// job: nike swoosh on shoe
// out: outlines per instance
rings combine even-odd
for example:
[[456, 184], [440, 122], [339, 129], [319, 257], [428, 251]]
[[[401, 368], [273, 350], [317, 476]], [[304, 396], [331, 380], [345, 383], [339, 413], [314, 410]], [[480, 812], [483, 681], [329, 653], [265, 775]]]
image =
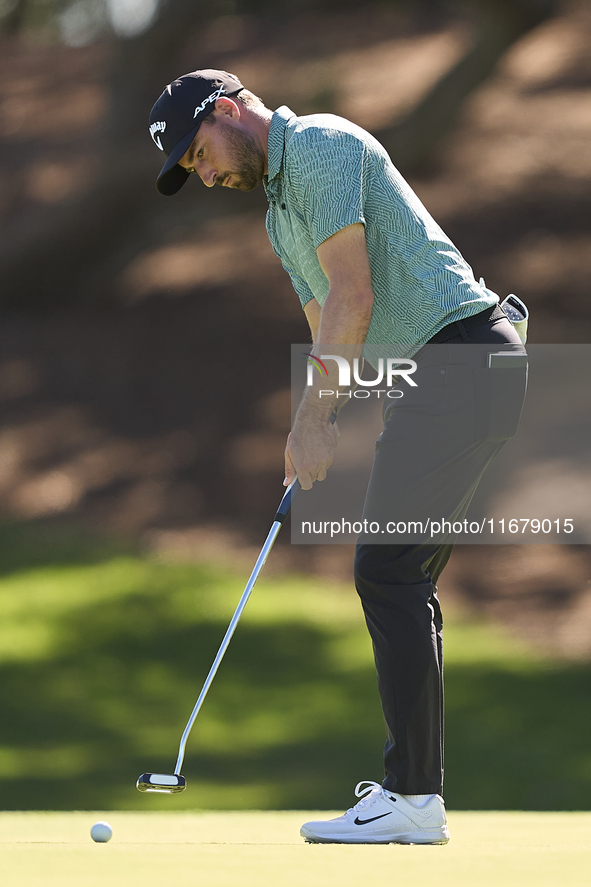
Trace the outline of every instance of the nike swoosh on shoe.
[[385, 817], [391, 815], [388, 811], [387, 813], [382, 814], [375, 817], [364, 820], [361, 820], [357, 817], [354, 821], [354, 825], [364, 825], [375, 821]]

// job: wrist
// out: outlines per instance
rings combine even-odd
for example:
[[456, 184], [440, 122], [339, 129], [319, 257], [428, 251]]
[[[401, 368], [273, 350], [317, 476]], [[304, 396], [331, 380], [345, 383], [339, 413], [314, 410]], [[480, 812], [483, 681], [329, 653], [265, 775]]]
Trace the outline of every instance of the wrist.
[[313, 421], [314, 423], [327, 425], [330, 424], [336, 414], [338, 409], [335, 396], [331, 394], [330, 396], [320, 397], [318, 392], [305, 394], [301, 402], [296, 415], [296, 420]]

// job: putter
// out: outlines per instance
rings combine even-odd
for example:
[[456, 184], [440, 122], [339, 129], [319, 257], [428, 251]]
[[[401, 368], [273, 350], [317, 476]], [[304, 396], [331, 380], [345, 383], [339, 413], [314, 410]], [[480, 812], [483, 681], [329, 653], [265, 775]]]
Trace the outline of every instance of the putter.
[[144, 792], [177, 793], [186, 789], [186, 778], [180, 774], [184, 759], [186, 743], [194, 723], [239, 621], [254, 586], [271, 550], [282, 525], [290, 510], [293, 499], [300, 488], [297, 477], [288, 487], [284, 494], [267, 537], [219, 649], [181, 738], [176, 766], [173, 774], [145, 773], [140, 776], [137, 782], [138, 790]]

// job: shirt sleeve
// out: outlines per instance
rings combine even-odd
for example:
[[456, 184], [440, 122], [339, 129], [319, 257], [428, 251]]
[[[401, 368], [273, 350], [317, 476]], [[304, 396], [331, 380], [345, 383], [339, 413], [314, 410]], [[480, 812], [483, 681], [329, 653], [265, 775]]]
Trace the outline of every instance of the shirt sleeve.
[[314, 296], [307, 283], [299, 275], [289, 272], [293, 286], [300, 300], [302, 308], [311, 300], [315, 297]]
[[311, 300], [315, 297], [310, 288], [302, 276], [286, 263], [286, 262], [282, 257], [281, 261], [284, 268], [290, 276], [293, 287], [299, 298], [302, 308]]
[[305, 130], [290, 146], [290, 174], [294, 191], [299, 199], [300, 207], [310, 231], [315, 249], [323, 242], [341, 229], [356, 223], [366, 224], [363, 209], [363, 184], [365, 149], [363, 142], [351, 133], [335, 130], [314, 130]]

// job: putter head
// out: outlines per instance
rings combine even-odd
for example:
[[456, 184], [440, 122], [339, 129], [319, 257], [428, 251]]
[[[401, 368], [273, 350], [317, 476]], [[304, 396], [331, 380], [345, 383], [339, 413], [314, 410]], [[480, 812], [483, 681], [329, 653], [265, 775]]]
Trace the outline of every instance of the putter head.
[[144, 792], [177, 793], [186, 789], [186, 779], [181, 775], [173, 775], [154, 773], [144, 773], [139, 778], [136, 785], [138, 790]]

